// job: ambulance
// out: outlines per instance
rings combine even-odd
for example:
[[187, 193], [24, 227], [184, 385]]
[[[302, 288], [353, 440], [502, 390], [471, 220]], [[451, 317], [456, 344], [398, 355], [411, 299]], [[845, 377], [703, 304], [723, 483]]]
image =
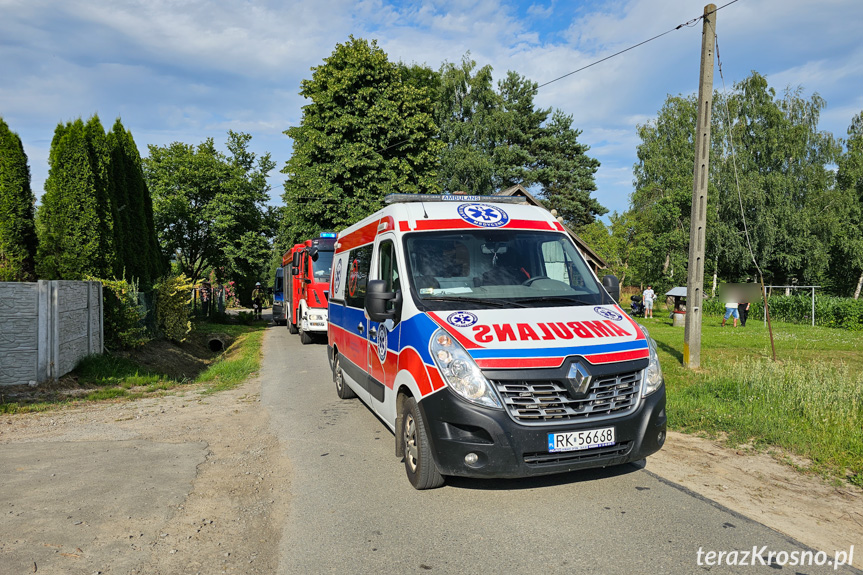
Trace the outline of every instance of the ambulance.
[[328, 355], [338, 398], [360, 398], [395, 434], [395, 456], [402, 458], [409, 481], [417, 490], [442, 486], [446, 476], [489, 478], [526, 477], [622, 464], [643, 459], [663, 447], [666, 432], [665, 387], [654, 341], [618, 306], [619, 286], [614, 276], [596, 277], [561, 224], [548, 211], [515, 198], [488, 196], [388, 195], [385, 208], [339, 233], [335, 244], [328, 315]]

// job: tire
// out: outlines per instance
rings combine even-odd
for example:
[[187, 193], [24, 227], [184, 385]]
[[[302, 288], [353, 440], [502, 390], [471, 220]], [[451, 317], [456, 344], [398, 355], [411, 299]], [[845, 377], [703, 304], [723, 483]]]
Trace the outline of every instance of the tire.
[[306, 345], [310, 344], [314, 341], [313, 336], [311, 336], [308, 332], [301, 330], [299, 332], [301, 344]]
[[340, 399], [351, 399], [356, 397], [356, 395], [352, 389], [345, 383], [343, 372], [340, 367], [340, 362], [339, 355], [336, 355], [334, 362], [333, 378], [336, 387], [337, 395]]
[[288, 328], [290, 334], [297, 335], [299, 332], [297, 325], [293, 323], [290, 320], [286, 320], [286, 324]]
[[444, 484], [444, 477], [438, 472], [431, 454], [431, 450], [422, 416], [415, 400], [411, 397], [404, 402], [405, 412], [399, 432], [403, 447], [405, 468], [408, 479], [413, 487], [418, 490], [437, 488]]

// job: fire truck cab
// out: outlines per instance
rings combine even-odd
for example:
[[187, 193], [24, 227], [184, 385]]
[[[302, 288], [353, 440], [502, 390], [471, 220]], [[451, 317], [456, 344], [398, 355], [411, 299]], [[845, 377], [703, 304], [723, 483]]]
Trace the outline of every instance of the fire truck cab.
[[288, 278], [285, 282], [285, 300], [284, 305], [286, 321], [290, 333], [299, 334], [303, 345], [313, 342], [313, 336], [326, 334], [327, 330], [329, 279], [330, 279], [336, 233], [322, 232], [319, 237], [297, 244], [283, 256], [284, 277]]
[[666, 434], [665, 387], [654, 342], [618, 305], [619, 285], [613, 275], [598, 280], [561, 224], [545, 209], [520, 203], [519, 199], [490, 196], [388, 195], [388, 206], [339, 233], [335, 247], [329, 307], [328, 354], [338, 397], [359, 397], [395, 434], [395, 456], [402, 457], [409, 481], [417, 489], [438, 487], [446, 476], [492, 477], [524, 477], [621, 464], [642, 459], [662, 448]]

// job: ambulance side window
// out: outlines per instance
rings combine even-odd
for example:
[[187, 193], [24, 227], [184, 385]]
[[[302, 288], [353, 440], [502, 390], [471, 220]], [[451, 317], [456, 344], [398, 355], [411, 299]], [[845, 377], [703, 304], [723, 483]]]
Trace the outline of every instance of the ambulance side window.
[[373, 251], [373, 247], [370, 245], [351, 250], [348, 260], [348, 269], [345, 301], [348, 306], [356, 308], [364, 308], [367, 283], [371, 265], [371, 258]]
[[[390, 240], [385, 240], [379, 244], [378, 270], [378, 274], [377, 278], [386, 281], [386, 291], [394, 292], [401, 289], [394, 242]], [[388, 311], [392, 311], [394, 303], [389, 301], [388, 307]]]

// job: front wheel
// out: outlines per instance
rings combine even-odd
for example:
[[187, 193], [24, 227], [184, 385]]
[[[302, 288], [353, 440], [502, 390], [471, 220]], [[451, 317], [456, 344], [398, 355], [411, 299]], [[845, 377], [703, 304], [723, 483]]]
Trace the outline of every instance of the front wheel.
[[421, 413], [416, 402], [413, 398], [408, 398], [405, 403], [405, 411], [400, 432], [403, 448], [405, 469], [410, 482], [415, 489], [421, 490], [439, 487], [444, 484], [444, 479], [435, 466]]
[[348, 399], [355, 398], [356, 395], [350, 387], [344, 382], [344, 374], [340, 367], [340, 360], [339, 355], [336, 355], [334, 362], [334, 370], [333, 375], [337, 393], [337, 396], [341, 399]]
[[313, 338], [308, 332], [301, 329], [299, 331], [300, 336], [300, 340], [303, 345], [307, 345], [312, 343], [313, 342]]

